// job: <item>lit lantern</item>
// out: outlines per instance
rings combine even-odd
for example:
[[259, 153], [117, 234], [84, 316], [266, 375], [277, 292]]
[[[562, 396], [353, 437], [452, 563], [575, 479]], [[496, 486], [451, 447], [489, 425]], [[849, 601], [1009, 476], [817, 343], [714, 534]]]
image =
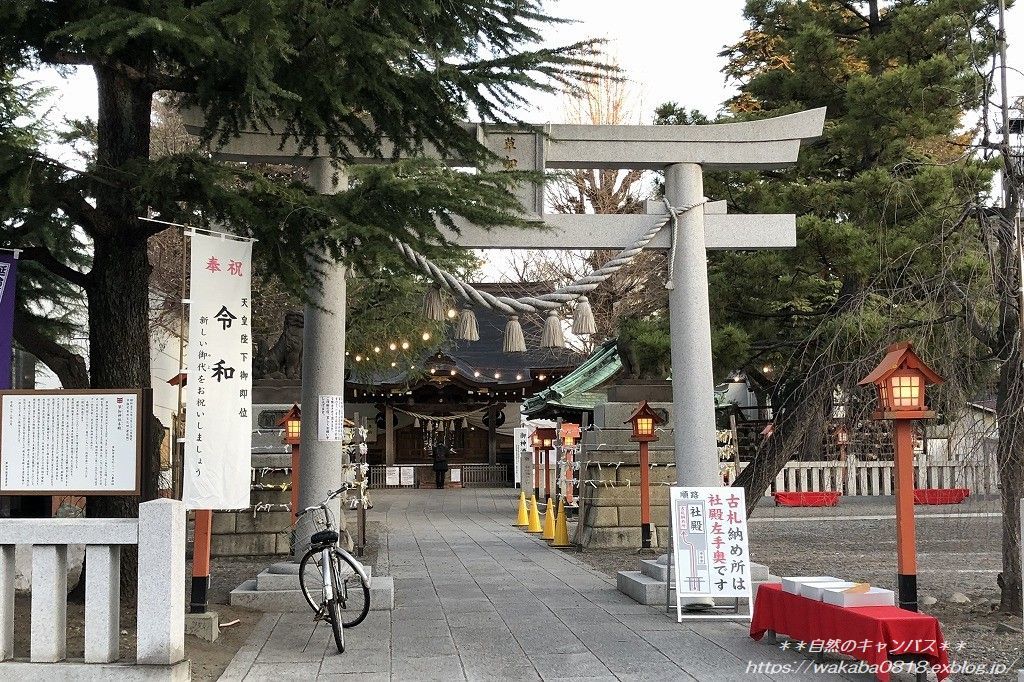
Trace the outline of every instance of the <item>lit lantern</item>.
[[632, 423], [633, 432], [631, 440], [635, 442], [649, 442], [656, 441], [655, 427], [663, 423], [663, 419], [654, 409], [650, 407], [647, 401], [643, 401], [625, 423]]
[[549, 452], [556, 437], [556, 428], [540, 427], [535, 429], [532, 439], [532, 443], [534, 451], [534, 483], [535, 495], [540, 499], [540, 472], [542, 467], [544, 468], [545, 488], [548, 497], [550, 497], [550, 483]]
[[876, 388], [879, 402], [879, 414], [875, 417], [885, 419], [917, 419], [934, 417], [934, 412], [926, 410], [925, 395], [925, 386], [942, 383], [943, 379], [933, 371], [916, 355], [910, 342], [904, 342], [888, 347], [886, 355], [878, 366], [858, 383], [861, 385], [873, 384]]
[[641, 549], [649, 549], [652, 545], [651, 524], [650, 520], [649, 443], [657, 440], [655, 429], [657, 425], [664, 423], [664, 419], [644, 400], [624, 423], [632, 423], [632, 433], [631, 440], [640, 443], [639, 463], [640, 473], [641, 536]]
[[297, 445], [300, 443], [301, 429], [301, 409], [296, 403], [291, 407], [276, 425], [284, 429], [284, 444]]
[[926, 409], [925, 386], [942, 383], [943, 379], [926, 365], [914, 351], [910, 341], [891, 345], [880, 364], [860, 381], [859, 385], [874, 384], [877, 393], [880, 409], [872, 416], [876, 419], [893, 420], [894, 441], [896, 516], [897, 574], [898, 601], [901, 608], [917, 611], [916, 537], [914, 513], [914, 420], [935, 417], [935, 412]]
[[299, 475], [301, 456], [300, 444], [301, 440], [301, 410], [298, 404], [294, 404], [276, 424], [284, 430], [283, 442], [291, 446], [291, 479], [290, 510], [292, 523], [295, 524], [298, 505]]
[[575, 504], [574, 493], [573, 473], [574, 447], [576, 443], [580, 438], [581, 432], [580, 424], [566, 422], [561, 424], [561, 430], [562, 456], [566, 465], [564, 474], [565, 476], [565, 483], [564, 496], [566, 504], [571, 505]]

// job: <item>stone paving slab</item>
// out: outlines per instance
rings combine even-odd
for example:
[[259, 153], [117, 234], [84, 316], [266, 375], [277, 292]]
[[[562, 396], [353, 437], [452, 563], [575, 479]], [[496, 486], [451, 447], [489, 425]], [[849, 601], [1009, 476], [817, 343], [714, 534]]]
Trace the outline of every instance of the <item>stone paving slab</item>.
[[[338, 655], [327, 623], [312, 623], [312, 612], [265, 615], [220, 679], [235, 682], [303, 680], [415, 681], [566, 680], [796, 680], [813, 678], [790, 674], [772, 675], [748, 673], [748, 662], [799, 664], [802, 655], [750, 640], [745, 622], [677, 622], [662, 609], [639, 605], [617, 591], [613, 580], [567, 553], [549, 548], [544, 542], [511, 526], [517, 497], [508, 489], [376, 491], [370, 519], [383, 521], [381, 545], [374, 573], [395, 578], [395, 611], [373, 611], [359, 627], [346, 630], [346, 653]], [[845, 679], [818, 675], [812, 679]], [[866, 681], [871, 676], [847, 677]]]

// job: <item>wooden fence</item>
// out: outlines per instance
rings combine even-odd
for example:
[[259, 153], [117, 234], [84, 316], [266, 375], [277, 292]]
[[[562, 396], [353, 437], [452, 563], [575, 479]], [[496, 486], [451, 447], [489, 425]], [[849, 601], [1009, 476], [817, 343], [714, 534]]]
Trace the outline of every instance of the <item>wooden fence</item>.
[[[894, 461], [861, 461], [850, 456], [845, 462], [835, 461], [792, 461], [780, 472], [767, 493], [782, 492], [838, 491], [846, 495], [876, 496], [893, 494], [894, 478]], [[967, 488], [974, 494], [996, 494], [998, 490], [998, 481], [995, 467], [979, 463], [921, 463], [919, 459], [915, 466], [915, 487], [920, 488]], [[746, 467], [747, 463], [740, 463], [740, 470]]]
[[[369, 465], [369, 485], [370, 489], [395, 488], [408, 488], [434, 485], [434, 472], [431, 464], [421, 464], [403, 465], [399, 464], [392, 467], [385, 465]], [[511, 467], [506, 464], [450, 464], [446, 479], [451, 482], [460, 482], [463, 486], [482, 487], [503, 487], [511, 485]], [[392, 476], [398, 476], [398, 483], [394, 485], [387, 485], [387, 472], [389, 468], [394, 470]], [[407, 474], [406, 483], [402, 484], [401, 469], [412, 469], [411, 481]]]

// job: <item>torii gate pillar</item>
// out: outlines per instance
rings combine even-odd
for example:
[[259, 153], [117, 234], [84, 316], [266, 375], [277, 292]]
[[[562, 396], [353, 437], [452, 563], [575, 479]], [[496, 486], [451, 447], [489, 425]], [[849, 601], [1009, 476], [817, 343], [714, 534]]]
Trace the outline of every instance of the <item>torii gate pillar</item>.
[[[323, 275], [319, 287], [313, 286], [306, 292], [309, 300], [304, 309], [303, 351], [301, 397], [302, 408], [301, 461], [297, 512], [319, 503], [327, 494], [341, 487], [343, 479], [341, 463], [348, 461], [346, 449], [336, 442], [319, 442], [318, 437], [319, 402], [322, 395], [344, 395], [345, 381], [345, 363], [338, 358], [345, 358], [346, 302], [346, 282], [347, 268], [343, 265], [329, 261], [321, 265]], [[309, 164], [310, 184], [319, 194], [334, 194], [345, 181], [344, 169], [335, 170], [328, 158], [313, 158]], [[310, 536], [315, 532], [312, 514], [297, 519], [293, 558], [299, 561], [308, 546]], [[341, 515], [341, 498], [335, 498], [330, 505], [345, 542], [345, 518]]]
[[[674, 439], [677, 484], [681, 486], [721, 486], [715, 424], [714, 391], [705, 232], [704, 209], [684, 212], [678, 219], [678, 232], [673, 235], [674, 252], [670, 252], [673, 288], [669, 291]], [[665, 196], [673, 206], [686, 206], [698, 202], [703, 198], [703, 171], [699, 164], [681, 163], [668, 166], [665, 171]]]

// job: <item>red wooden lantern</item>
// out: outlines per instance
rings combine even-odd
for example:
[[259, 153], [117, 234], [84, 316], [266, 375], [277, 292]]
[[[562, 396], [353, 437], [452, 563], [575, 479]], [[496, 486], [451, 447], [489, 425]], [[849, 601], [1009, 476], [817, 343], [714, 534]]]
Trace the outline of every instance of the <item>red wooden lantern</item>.
[[632, 423], [633, 431], [631, 440], [635, 442], [652, 442], [658, 439], [655, 431], [655, 427], [663, 423], [664, 419], [649, 405], [647, 401], [643, 401], [629, 418], [623, 423]]
[[926, 365], [914, 351], [911, 342], [905, 341], [891, 346], [887, 349], [887, 353], [880, 364], [858, 383], [861, 385], [873, 384], [876, 388], [880, 408], [874, 417], [882, 419], [918, 419], [935, 417], [935, 412], [927, 410], [925, 399], [925, 386], [943, 383], [943, 379]]
[[631, 440], [640, 443], [639, 463], [640, 473], [641, 533], [641, 549], [649, 549], [652, 544], [651, 525], [650, 521], [649, 460], [649, 443], [658, 440], [655, 430], [656, 426], [663, 423], [664, 419], [645, 400], [641, 403], [630, 417], [624, 423], [632, 423], [632, 433]]
[[284, 429], [284, 444], [297, 445], [300, 443], [301, 429], [301, 410], [297, 403], [293, 405], [276, 425]]
[[891, 345], [881, 363], [860, 381], [859, 385], [874, 384], [879, 402], [879, 410], [873, 415], [875, 419], [894, 420], [896, 524], [898, 569], [897, 582], [900, 608], [917, 611], [916, 536], [914, 513], [914, 473], [913, 420], [935, 417], [935, 412], [927, 409], [925, 398], [926, 386], [943, 383], [943, 379], [926, 365], [914, 351], [911, 343], [907, 341]]

